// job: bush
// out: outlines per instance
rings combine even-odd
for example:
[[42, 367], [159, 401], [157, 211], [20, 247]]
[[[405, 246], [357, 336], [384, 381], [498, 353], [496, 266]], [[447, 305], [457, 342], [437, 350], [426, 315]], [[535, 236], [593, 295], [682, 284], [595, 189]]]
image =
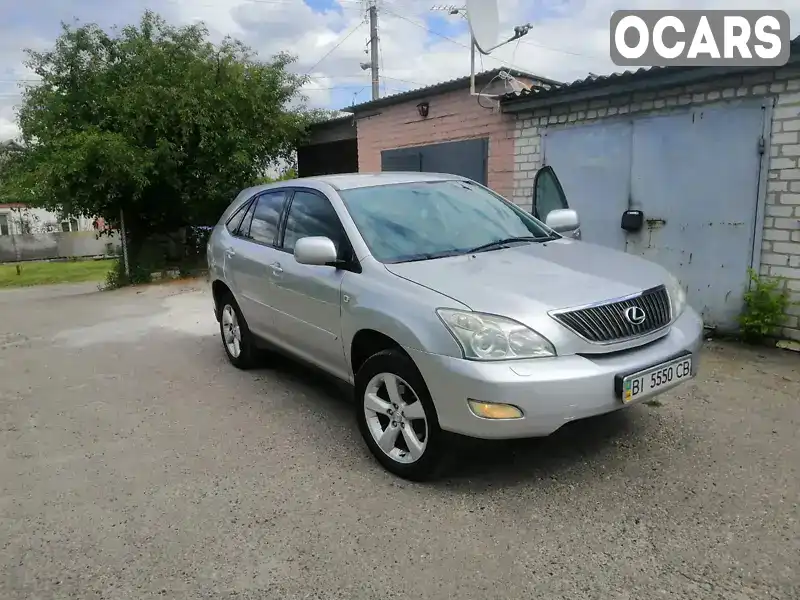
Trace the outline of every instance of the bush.
[[114, 261], [113, 266], [106, 275], [105, 283], [101, 288], [105, 290], [117, 289], [127, 284], [127, 278], [124, 271], [124, 265], [122, 259], [118, 259]]
[[108, 290], [121, 288], [127, 285], [147, 283], [151, 282], [151, 271], [148, 267], [141, 264], [134, 265], [130, 265], [130, 278], [125, 273], [124, 259], [120, 258], [114, 262], [112, 269], [108, 272], [103, 289]]
[[775, 336], [778, 329], [785, 320], [785, 313], [790, 303], [781, 278], [766, 279], [750, 268], [748, 271], [751, 284], [744, 296], [744, 309], [739, 319], [740, 331], [743, 340], [750, 343], [762, 343]]

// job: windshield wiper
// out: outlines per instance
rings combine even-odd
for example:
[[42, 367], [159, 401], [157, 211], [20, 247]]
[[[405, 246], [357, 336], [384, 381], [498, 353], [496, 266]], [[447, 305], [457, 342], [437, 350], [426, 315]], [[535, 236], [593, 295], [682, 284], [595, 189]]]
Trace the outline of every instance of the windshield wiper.
[[511, 237], [499, 240], [478, 246], [465, 252], [468, 253], [474, 253], [503, 247], [511, 243], [520, 242], [542, 242], [551, 240], [550, 236], [544, 237], [523, 236], [521, 237]]
[[450, 250], [434, 253], [429, 253], [421, 254], [405, 257], [390, 261], [386, 264], [392, 264], [423, 261], [436, 259], [455, 256], [463, 254], [463, 252], [459, 250]]

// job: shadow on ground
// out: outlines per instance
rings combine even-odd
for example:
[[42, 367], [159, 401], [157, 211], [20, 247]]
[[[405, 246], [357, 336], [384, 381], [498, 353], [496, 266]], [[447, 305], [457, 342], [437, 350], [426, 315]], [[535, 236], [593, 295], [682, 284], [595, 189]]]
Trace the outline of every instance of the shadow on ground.
[[[615, 452], [615, 460], [619, 460], [617, 450], [621, 447], [644, 444], [653, 424], [647, 413], [658, 408], [643, 405], [569, 423], [548, 437], [516, 440], [478, 440], [450, 434], [451, 454], [436, 485], [463, 487], [481, 486], [486, 484], [511, 485], [541, 478], [555, 479], [563, 472], [580, 463], [595, 460], [607, 460], [610, 453]], [[310, 367], [279, 354], [264, 353], [263, 366], [252, 371], [255, 377], [277, 379], [283, 384], [304, 392], [297, 397], [297, 402], [308, 402], [312, 410], [322, 412], [324, 420], [331, 425], [332, 435], [340, 429], [349, 429], [364, 453], [369, 453], [361, 441], [353, 412], [355, 408], [352, 388]]]

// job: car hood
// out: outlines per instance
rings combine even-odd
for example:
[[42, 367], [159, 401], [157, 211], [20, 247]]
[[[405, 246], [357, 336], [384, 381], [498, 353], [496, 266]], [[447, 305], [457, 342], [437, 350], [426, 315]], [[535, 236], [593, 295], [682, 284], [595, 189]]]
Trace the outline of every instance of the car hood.
[[638, 257], [584, 242], [561, 239], [553, 242], [525, 244], [506, 249], [432, 260], [385, 265], [394, 274], [443, 294], [468, 306], [475, 311], [502, 315], [526, 322], [548, 310], [567, 308], [608, 300], [636, 293], [666, 283], [668, 274], [662, 267]]

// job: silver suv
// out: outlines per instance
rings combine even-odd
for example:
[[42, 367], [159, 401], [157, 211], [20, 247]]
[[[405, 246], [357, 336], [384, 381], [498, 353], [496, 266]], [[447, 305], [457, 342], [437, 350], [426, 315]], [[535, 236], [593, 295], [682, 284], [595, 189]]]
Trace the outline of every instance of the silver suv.
[[246, 189], [239, 194], [214, 229], [208, 245], [208, 263], [215, 310], [225, 352], [236, 368], [252, 367], [260, 348], [280, 349], [354, 386], [358, 424], [367, 446], [384, 467], [403, 478], [422, 479], [432, 475], [448, 449], [447, 432], [480, 438], [512, 438], [546, 436], [570, 421], [631, 406], [695, 376], [702, 333], [702, 320], [686, 303], [684, 290], [676, 279], [659, 266], [636, 257], [579, 241], [578, 215], [569, 209], [555, 175], [537, 186], [537, 206], [550, 203], [546, 224], [479, 184], [458, 176], [418, 173], [383, 173], [313, 177]]

